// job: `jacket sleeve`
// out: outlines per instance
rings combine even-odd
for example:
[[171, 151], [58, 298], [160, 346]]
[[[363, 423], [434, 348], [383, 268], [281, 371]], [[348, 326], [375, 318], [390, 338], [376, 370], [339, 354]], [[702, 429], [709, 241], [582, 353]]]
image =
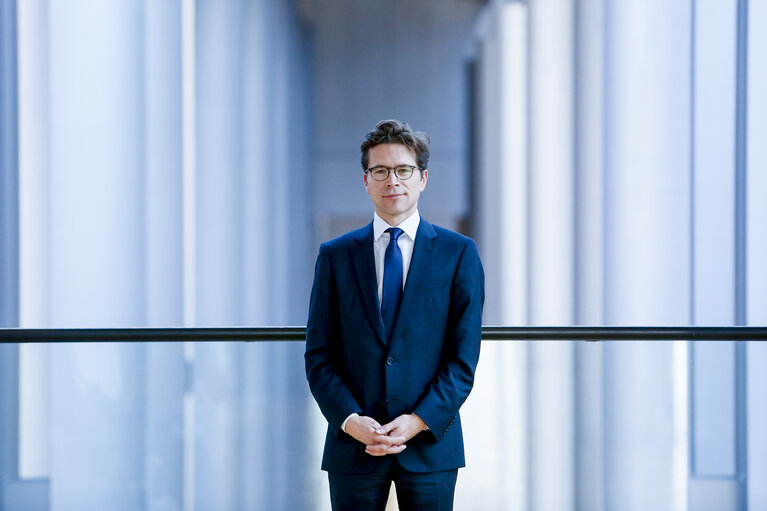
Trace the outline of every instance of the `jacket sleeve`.
[[452, 424], [458, 414], [459, 409], [468, 396], [473, 386], [474, 374], [478, 362], [481, 342], [481, 323], [484, 300], [484, 273], [476, 245], [472, 240], [465, 248], [460, 257], [451, 290], [448, 325], [440, 370], [414, 411], [425, 423], [436, 440], [440, 440]]
[[344, 382], [336, 367], [336, 361], [340, 356], [340, 345], [338, 320], [339, 316], [337, 299], [327, 247], [323, 244], [320, 248], [316, 263], [306, 331], [305, 368], [310, 389], [321, 411], [332, 428], [339, 430], [344, 420], [352, 413], [362, 413], [361, 409], [349, 388]]

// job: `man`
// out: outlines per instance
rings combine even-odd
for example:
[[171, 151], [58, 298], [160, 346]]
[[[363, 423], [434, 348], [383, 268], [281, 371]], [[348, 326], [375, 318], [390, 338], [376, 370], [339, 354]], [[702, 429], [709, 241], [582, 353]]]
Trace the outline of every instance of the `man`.
[[470, 392], [479, 355], [484, 294], [484, 273], [474, 241], [421, 219], [416, 206], [428, 180], [429, 136], [412, 131], [405, 122], [390, 120], [380, 122], [361, 144], [364, 186], [375, 207], [374, 222], [321, 245], [317, 259], [308, 320], [305, 358], [307, 377], [312, 392], [328, 423], [322, 466], [328, 473], [333, 510], [384, 510], [392, 480], [401, 510], [451, 510], [458, 468], [465, 465], [459, 409]]

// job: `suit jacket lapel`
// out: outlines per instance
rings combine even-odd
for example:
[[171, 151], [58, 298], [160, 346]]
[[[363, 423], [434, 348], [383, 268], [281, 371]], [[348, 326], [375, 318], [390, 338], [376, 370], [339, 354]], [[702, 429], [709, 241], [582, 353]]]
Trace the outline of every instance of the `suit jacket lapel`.
[[371, 222], [364, 231], [361, 237], [356, 239], [350, 250], [350, 254], [356, 275], [356, 279], [363, 307], [370, 322], [380, 341], [384, 344], [388, 344], [378, 302], [378, 294], [373, 244], [373, 227]]
[[403, 295], [392, 336], [394, 340], [403, 333], [410, 316], [410, 311], [414, 310], [414, 302], [427, 277], [434, 253], [433, 246], [436, 241], [436, 232], [431, 224], [422, 219], [419, 223]]

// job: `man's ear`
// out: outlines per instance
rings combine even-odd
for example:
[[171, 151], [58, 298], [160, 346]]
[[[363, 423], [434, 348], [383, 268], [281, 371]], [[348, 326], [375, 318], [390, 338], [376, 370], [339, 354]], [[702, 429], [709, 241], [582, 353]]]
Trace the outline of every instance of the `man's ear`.
[[422, 172], [420, 187], [420, 191], [422, 191], [425, 189], [428, 178], [428, 169], [424, 169]]
[[364, 172], [363, 175], [363, 183], [366, 190], [368, 188], [368, 184], [367, 177], [368, 173], [366, 172]]

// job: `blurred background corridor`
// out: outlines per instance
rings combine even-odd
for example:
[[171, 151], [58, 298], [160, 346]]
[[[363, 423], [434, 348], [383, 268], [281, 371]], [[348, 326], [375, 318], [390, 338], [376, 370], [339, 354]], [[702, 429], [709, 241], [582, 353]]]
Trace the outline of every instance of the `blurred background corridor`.
[[[379, 119], [398, 118], [431, 135], [429, 186], [419, 202], [422, 217], [477, 239], [488, 278], [484, 325], [766, 326], [767, 317], [767, 0], [0, 0], [0, 328], [45, 328], [305, 325], [315, 256], [320, 242], [371, 221], [372, 209], [362, 183], [358, 144]], [[319, 468], [325, 424], [304, 382], [303, 343], [0, 343], [0, 511], [88, 511], [329, 510], [326, 475]], [[456, 509], [475, 511], [767, 511], [767, 342], [484, 342], [474, 391], [462, 410], [468, 460], [456, 484]]]

